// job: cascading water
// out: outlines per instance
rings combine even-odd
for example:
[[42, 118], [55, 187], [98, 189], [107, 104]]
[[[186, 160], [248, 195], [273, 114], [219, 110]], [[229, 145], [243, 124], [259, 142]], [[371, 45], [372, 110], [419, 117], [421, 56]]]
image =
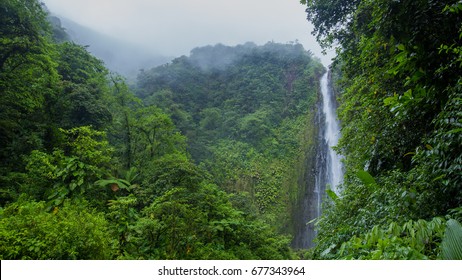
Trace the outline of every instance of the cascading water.
[[339, 193], [338, 186], [341, 182], [343, 177], [343, 169], [340, 156], [331, 148], [337, 145], [339, 138], [339, 125], [336, 113], [337, 105], [330, 82], [330, 72], [326, 72], [322, 77], [320, 81], [320, 87], [322, 95], [322, 102], [318, 103], [317, 109], [316, 122], [318, 129], [316, 156], [310, 160], [307, 160], [308, 170], [305, 180], [306, 188], [302, 199], [299, 206], [298, 218], [301, 221], [296, 226], [295, 236], [293, 242], [293, 247], [298, 248], [309, 248], [315, 245], [313, 241], [317, 234], [314, 223], [309, 223], [321, 215], [321, 210], [322, 200], [326, 193], [326, 188], [330, 187], [335, 193]]
[[327, 166], [327, 174], [326, 183], [330, 185], [331, 189], [337, 194], [339, 194], [338, 187], [342, 180], [343, 176], [343, 169], [340, 155], [331, 148], [337, 145], [338, 143], [340, 131], [336, 113], [337, 106], [331, 85], [330, 84], [330, 72], [326, 72], [321, 79], [321, 89], [323, 100], [323, 112], [325, 119], [324, 140], [327, 144], [328, 147], [326, 164]]

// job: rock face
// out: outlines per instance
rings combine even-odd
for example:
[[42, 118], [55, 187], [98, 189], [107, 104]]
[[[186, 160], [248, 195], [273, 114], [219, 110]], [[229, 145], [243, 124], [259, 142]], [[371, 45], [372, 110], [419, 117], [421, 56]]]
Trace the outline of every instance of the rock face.
[[322, 97], [317, 105], [315, 124], [317, 128], [316, 139], [316, 148], [312, 155], [307, 155], [306, 162], [306, 170], [302, 183], [305, 187], [300, 196], [299, 203], [296, 208], [298, 212], [294, 215], [298, 220], [294, 222], [294, 226], [295, 230], [292, 245], [295, 248], [309, 248], [315, 245], [313, 241], [317, 234], [313, 220], [320, 216], [321, 212], [321, 205], [326, 193], [326, 188], [329, 188], [338, 194], [337, 186], [340, 184], [343, 176], [341, 158], [331, 147], [337, 145], [339, 136], [339, 126], [336, 115], [337, 103], [335, 100], [330, 82], [330, 73], [328, 72], [321, 77], [320, 84]]

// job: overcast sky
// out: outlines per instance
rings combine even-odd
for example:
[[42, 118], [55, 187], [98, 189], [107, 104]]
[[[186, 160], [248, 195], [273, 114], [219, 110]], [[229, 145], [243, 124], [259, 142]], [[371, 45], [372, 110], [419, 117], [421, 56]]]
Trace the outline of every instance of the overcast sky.
[[311, 34], [312, 26], [306, 19], [305, 7], [296, 0], [126, 0], [43, 0], [52, 13], [60, 15], [98, 31], [129, 42], [158, 53], [169, 56], [188, 55], [191, 49], [198, 46], [213, 45], [219, 43], [232, 46], [250, 41], [260, 44], [264, 44], [269, 41], [284, 43], [297, 40], [304, 45], [305, 49], [310, 50], [323, 61], [324, 65], [328, 65], [334, 53], [330, 51], [327, 57], [323, 57], [319, 46]]

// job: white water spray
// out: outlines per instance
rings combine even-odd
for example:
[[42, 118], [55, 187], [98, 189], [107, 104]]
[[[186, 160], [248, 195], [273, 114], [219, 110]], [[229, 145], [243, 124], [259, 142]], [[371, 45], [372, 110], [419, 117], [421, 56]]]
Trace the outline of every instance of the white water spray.
[[326, 183], [330, 185], [332, 191], [339, 195], [338, 187], [341, 183], [343, 178], [343, 169], [340, 155], [331, 148], [337, 145], [338, 143], [340, 131], [336, 113], [336, 105], [331, 87], [329, 85], [329, 72], [326, 72], [321, 79], [321, 91], [323, 99], [323, 111], [325, 119], [325, 124], [324, 139], [328, 147], [327, 152], [326, 165]]

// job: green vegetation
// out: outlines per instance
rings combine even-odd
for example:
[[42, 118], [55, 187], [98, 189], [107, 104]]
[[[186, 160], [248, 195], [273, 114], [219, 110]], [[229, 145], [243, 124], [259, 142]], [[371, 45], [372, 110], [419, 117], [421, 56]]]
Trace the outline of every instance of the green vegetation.
[[[136, 85], [128, 86], [123, 78], [111, 72], [84, 47], [71, 42], [57, 19], [50, 18], [37, 0], [2, 0], [0, 9], [0, 259], [289, 259], [297, 257], [290, 245], [298, 203], [308, 176], [317, 129], [313, 123], [320, 79], [325, 67], [298, 43], [282, 44], [270, 42], [262, 46], [249, 43], [232, 47], [221, 45], [201, 47], [162, 66], [140, 72]], [[323, 259], [460, 259], [462, 226], [462, 107], [462, 3], [457, 0], [373, 0], [306, 0], [308, 17], [315, 26], [314, 33], [323, 46], [337, 46], [338, 55], [332, 67], [343, 135], [336, 149], [343, 154], [346, 172], [340, 195], [329, 191], [318, 227], [317, 245], [304, 256]]]
[[190, 57], [181, 57], [166, 65], [142, 72], [139, 77], [137, 92], [147, 103], [166, 109], [166, 113], [173, 119], [175, 124], [188, 139], [187, 149], [191, 154], [193, 160], [209, 172], [214, 183], [220, 186], [229, 193], [250, 198], [251, 208], [256, 208], [255, 214], [277, 229], [290, 227], [291, 206], [296, 202], [297, 180], [303, 167], [297, 167], [298, 162], [304, 159], [305, 152], [310, 144], [306, 132], [312, 127], [314, 106], [317, 99], [318, 80], [324, 69], [301, 45], [268, 43], [262, 47], [249, 43], [232, 48], [221, 45], [193, 49]]
[[284, 44], [269, 43], [261, 47], [250, 43], [235, 47], [216, 46], [193, 49], [190, 57], [179, 57], [169, 64], [141, 72], [137, 84], [130, 89], [122, 77], [109, 72], [101, 61], [92, 56], [85, 48], [69, 41], [57, 19], [52, 26], [44, 9], [37, 0], [4, 0], [0, 7], [0, 259], [290, 259], [296, 257], [290, 248], [291, 205], [297, 200], [298, 189], [297, 180], [302, 172], [305, 153], [312, 143], [312, 119], [317, 93], [319, 75], [324, 71], [323, 66], [298, 44]]
[[[457, 0], [439, 1], [386, 1], [362, 1], [314, 0], [301, 2], [307, 4], [308, 18], [313, 21], [318, 40], [325, 46], [336, 45], [338, 54], [333, 67], [337, 77], [337, 90], [340, 95], [339, 115], [342, 125], [342, 138], [337, 148], [345, 157], [346, 174], [341, 197], [327, 204], [319, 226], [318, 246], [314, 250], [314, 257], [332, 259], [344, 258], [353, 259], [420, 259], [461, 258], [455, 253], [460, 246], [460, 239], [454, 243], [457, 229], [456, 223], [461, 221], [462, 194], [461, 189], [462, 172], [461, 73], [462, 4]], [[448, 246], [453, 252], [448, 253]]]

